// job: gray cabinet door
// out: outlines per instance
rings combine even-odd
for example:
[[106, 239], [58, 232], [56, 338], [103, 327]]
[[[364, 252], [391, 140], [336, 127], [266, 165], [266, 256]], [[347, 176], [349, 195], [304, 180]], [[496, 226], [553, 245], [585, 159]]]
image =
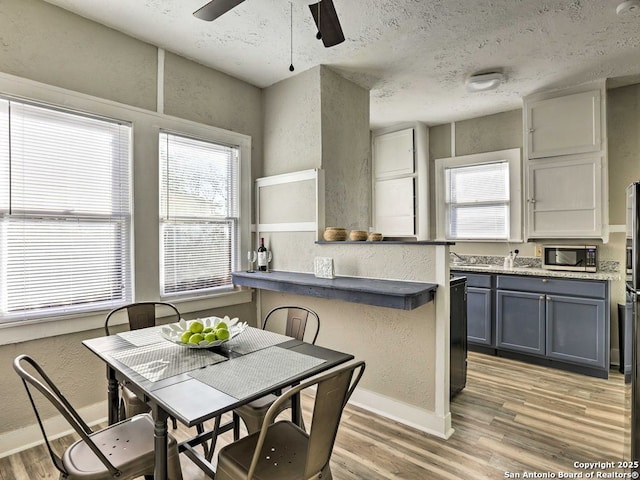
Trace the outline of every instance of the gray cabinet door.
[[492, 331], [491, 289], [487, 288], [467, 287], [467, 338], [468, 342], [489, 346], [494, 346]]
[[606, 368], [609, 341], [606, 326], [605, 300], [553, 295], [546, 295], [547, 312], [546, 329], [546, 353], [548, 357], [583, 365]]
[[501, 349], [515, 351], [537, 355], [545, 355], [545, 295], [533, 293], [496, 290], [496, 346]]

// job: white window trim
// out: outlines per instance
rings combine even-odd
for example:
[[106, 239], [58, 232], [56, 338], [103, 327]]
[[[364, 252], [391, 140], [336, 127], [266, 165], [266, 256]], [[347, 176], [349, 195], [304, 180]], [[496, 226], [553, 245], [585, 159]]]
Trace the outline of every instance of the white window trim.
[[[251, 203], [252, 197], [251, 166], [251, 137], [246, 135], [80, 93], [7, 74], [0, 72], [0, 92], [33, 101], [41, 102], [131, 122], [133, 126], [133, 201], [134, 209], [133, 232], [134, 244], [132, 249], [134, 300], [159, 300], [159, 224], [157, 220], [159, 187], [158, 136], [159, 129], [179, 131], [196, 136], [239, 146], [241, 158], [240, 173], [241, 190], [240, 203], [240, 252], [251, 249]], [[77, 315], [13, 322], [0, 325], [0, 346], [34, 339], [103, 328], [106, 311], [92, 314]], [[231, 292], [203, 297], [178, 299], [174, 302], [183, 314], [244, 303], [253, 301], [250, 290], [237, 289]], [[150, 240], [136, 242], [136, 237]]]
[[509, 164], [510, 190], [510, 233], [508, 239], [454, 239], [458, 242], [523, 242], [522, 211], [522, 171], [521, 148], [498, 151], [436, 159], [435, 164], [436, 222], [437, 236], [438, 240], [447, 240], [446, 235], [446, 200], [445, 169], [449, 167], [457, 167], [478, 165], [506, 160]]

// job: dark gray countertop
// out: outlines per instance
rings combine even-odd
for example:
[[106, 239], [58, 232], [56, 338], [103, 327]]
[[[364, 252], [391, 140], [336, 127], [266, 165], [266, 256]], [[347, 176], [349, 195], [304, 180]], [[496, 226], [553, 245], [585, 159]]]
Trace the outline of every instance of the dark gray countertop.
[[333, 279], [319, 278], [310, 273], [288, 272], [282, 271], [260, 272], [233, 272], [232, 276], [234, 285], [246, 286], [255, 288], [330, 299], [336, 299], [351, 302], [407, 310], [412, 310], [433, 300], [437, 287], [436, 283], [428, 283], [356, 277], [345, 277], [339, 276]]

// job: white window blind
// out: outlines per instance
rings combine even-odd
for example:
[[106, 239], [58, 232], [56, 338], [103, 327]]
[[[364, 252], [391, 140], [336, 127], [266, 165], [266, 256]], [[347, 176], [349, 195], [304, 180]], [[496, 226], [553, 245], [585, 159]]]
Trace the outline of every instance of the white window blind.
[[161, 296], [204, 293], [232, 286], [231, 275], [237, 262], [239, 207], [239, 148], [163, 131], [160, 135], [161, 182], [160, 186], [161, 240]]
[[7, 321], [109, 308], [118, 303], [131, 300], [130, 244], [130, 156], [131, 126], [126, 123], [0, 97], [0, 258], [2, 281], [0, 288], [0, 321]]
[[445, 180], [446, 184], [445, 197], [445, 204], [447, 212], [447, 239], [509, 239], [510, 211], [509, 165], [506, 160], [500, 162], [445, 168]]

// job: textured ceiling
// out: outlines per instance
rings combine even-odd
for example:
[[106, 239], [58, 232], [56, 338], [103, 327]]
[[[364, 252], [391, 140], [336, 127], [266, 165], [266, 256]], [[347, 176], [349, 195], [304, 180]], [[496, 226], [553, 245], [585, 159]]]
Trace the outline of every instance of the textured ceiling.
[[[247, 0], [212, 23], [199, 20], [191, 14], [208, 0], [46, 0], [53, 4], [261, 87], [265, 87], [320, 64], [325, 64], [371, 91], [371, 126], [377, 128], [403, 122], [420, 121], [433, 125], [519, 108], [522, 97], [532, 93], [602, 79], [614, 79], [614, 85], [640, 82], [640, 12], [622, 16], [616, 16], [616, 0], [333, 0], [346, 38], [345, 43], [326, 49], [315, 37], [315, 26], [305, 0]], [[495, 91], [467, 94], [463, 83], [471, 73], [502, 68], [508, 80]], [[293, 21], [293, 73], [289, 71], [291, 12]]]

